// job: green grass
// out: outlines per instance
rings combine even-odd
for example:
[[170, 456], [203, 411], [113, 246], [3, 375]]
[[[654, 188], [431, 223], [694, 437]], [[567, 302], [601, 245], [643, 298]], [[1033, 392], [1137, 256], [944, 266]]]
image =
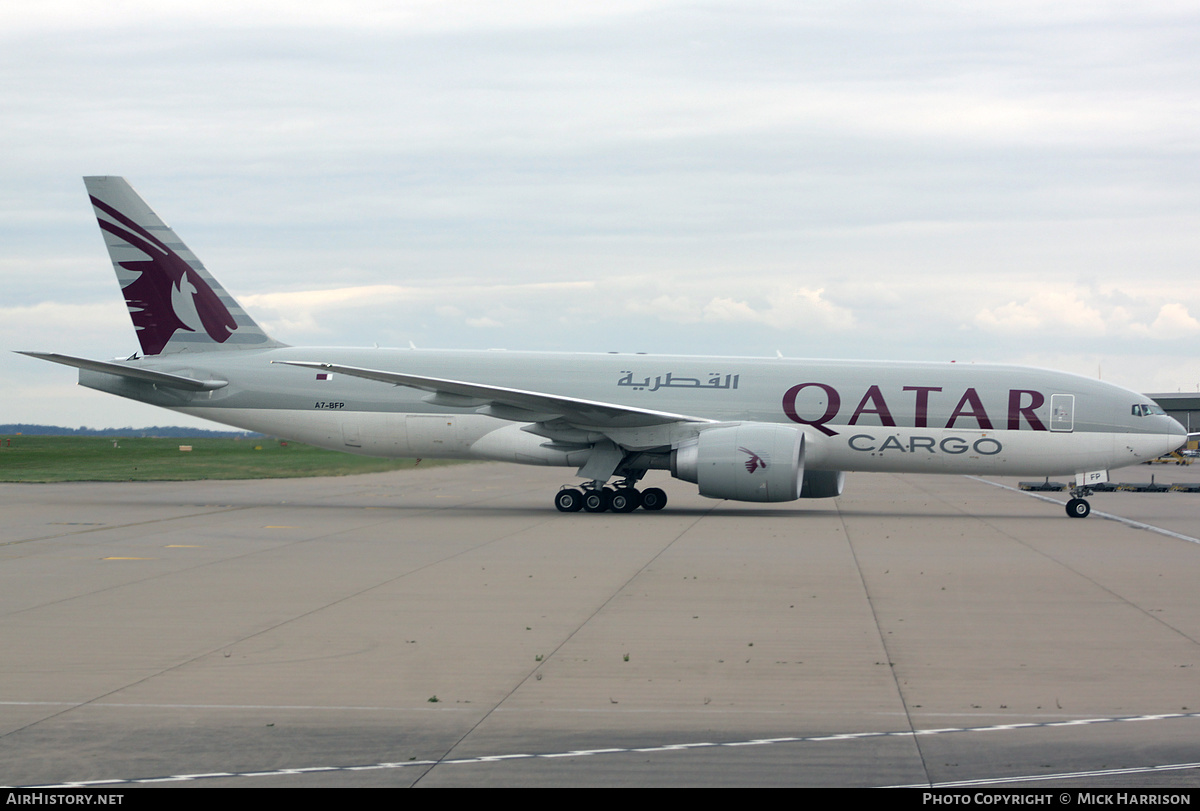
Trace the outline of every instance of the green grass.
[[[416, 459], [380, 459], [329, 451], [302, 444], [271, 439], [181, 438], [135, 438], [114, 440], [107, 437], [57, 437], [20, 435], [0, 438], [0, 482], [135, 481], [175, 481], [205, 479], [251, 479], [349, 475], [413, 468]], [[454, 463], [440, 460], [422, 460], [421, 467]], [[180, 452], [180, 445], [192, 446], [191, 452]]]

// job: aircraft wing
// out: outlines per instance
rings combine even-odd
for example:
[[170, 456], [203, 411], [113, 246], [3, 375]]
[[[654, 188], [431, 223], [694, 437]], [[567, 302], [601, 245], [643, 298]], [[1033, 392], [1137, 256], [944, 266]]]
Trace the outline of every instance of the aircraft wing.
[[58, 354], [27, 351], [17, 351], [17, 353], [78, 368], [152, 383], [160, 386], [187, 391], [211, 391], [228, 385], [226, 380], [202, 380], [186, 376], [139, 368], [118, 363], [93, 360]]
[[434, 404], [461, 407], [477, 407], [483, 413], [503, 419], [527, 422], [544, 422], [561, 418], [572, 424], [600, 429], [635, 428], [667, 425], [675, 423], [714, 423], [711, 419], [546, 393], [461, 381], [311, 361], [272, 361], [277, 363], [332, 372], [432, 392], [426, 400]]

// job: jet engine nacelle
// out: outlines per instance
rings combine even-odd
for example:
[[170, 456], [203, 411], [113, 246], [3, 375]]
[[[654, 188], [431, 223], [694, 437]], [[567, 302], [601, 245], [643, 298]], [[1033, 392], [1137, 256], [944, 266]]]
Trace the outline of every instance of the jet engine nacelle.
[[671, 472], [674, 477], [698, 484], [700, 495], [712, 498], [759, 502], [777, 502], [794, 500], [800, 497], [803, 479], [805, 433], [800, 429], [783, 425], [760, 423], [742, 423], [700, 431], [696, 438], [681, 445], [671, 453]]
[[840, 496], [844, 487], [845, 473], [841, 471], [815, 470], [804, 471], [800, 498], [830, 498]]

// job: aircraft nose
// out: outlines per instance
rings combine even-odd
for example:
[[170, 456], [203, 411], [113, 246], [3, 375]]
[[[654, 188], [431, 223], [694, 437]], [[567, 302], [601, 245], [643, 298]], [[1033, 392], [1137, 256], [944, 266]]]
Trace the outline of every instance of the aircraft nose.
[[1171, 445], [1171, 450], [1175, 450], [1181, 447], [1187, 442], [1189, 435], [1187, 429], [1176, 419], [1170, 417], [1170, 425], [1167, 432], [1167, 437]]

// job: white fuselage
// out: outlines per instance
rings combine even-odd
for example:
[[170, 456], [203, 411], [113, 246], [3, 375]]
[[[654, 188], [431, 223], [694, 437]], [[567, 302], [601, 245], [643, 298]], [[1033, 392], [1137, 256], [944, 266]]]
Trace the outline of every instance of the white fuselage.
[[443, 405], [425, 391], [337, 374], [322, 375], [283, 362], [322, 361], [528, 390], [683, 415], [706, 422], [606, 428], [605, 435], [628, 450], [653, 454], [674, 447], [711, 423], [775, 423], [802, 428], [806, 438], [806, 467], [825, 470], [1055, 475], [1113, 468], [1153, 458], [1181, 445], [1187, 434], [1177, 422], [1162, 414], [1137, 415], [1134, 407], [1149, 402], [1143, 395], [1100, 381], [1040, 369], [989, 365], [663, 356], [288, 347], [253, 351], [161, 356], [136, 362], [145, 368], [229, 381], [218, 390], [183, 394], [97, 373], [81, 372], [81, 383], [212, 420], [330, 448], [369, 455], [491, 459], [530, 464], [577, 466], [592, 452], [583, 440], [576, 446], [525, 430], [543, 415], [515, 410], [501, 418], [472, 403]]

